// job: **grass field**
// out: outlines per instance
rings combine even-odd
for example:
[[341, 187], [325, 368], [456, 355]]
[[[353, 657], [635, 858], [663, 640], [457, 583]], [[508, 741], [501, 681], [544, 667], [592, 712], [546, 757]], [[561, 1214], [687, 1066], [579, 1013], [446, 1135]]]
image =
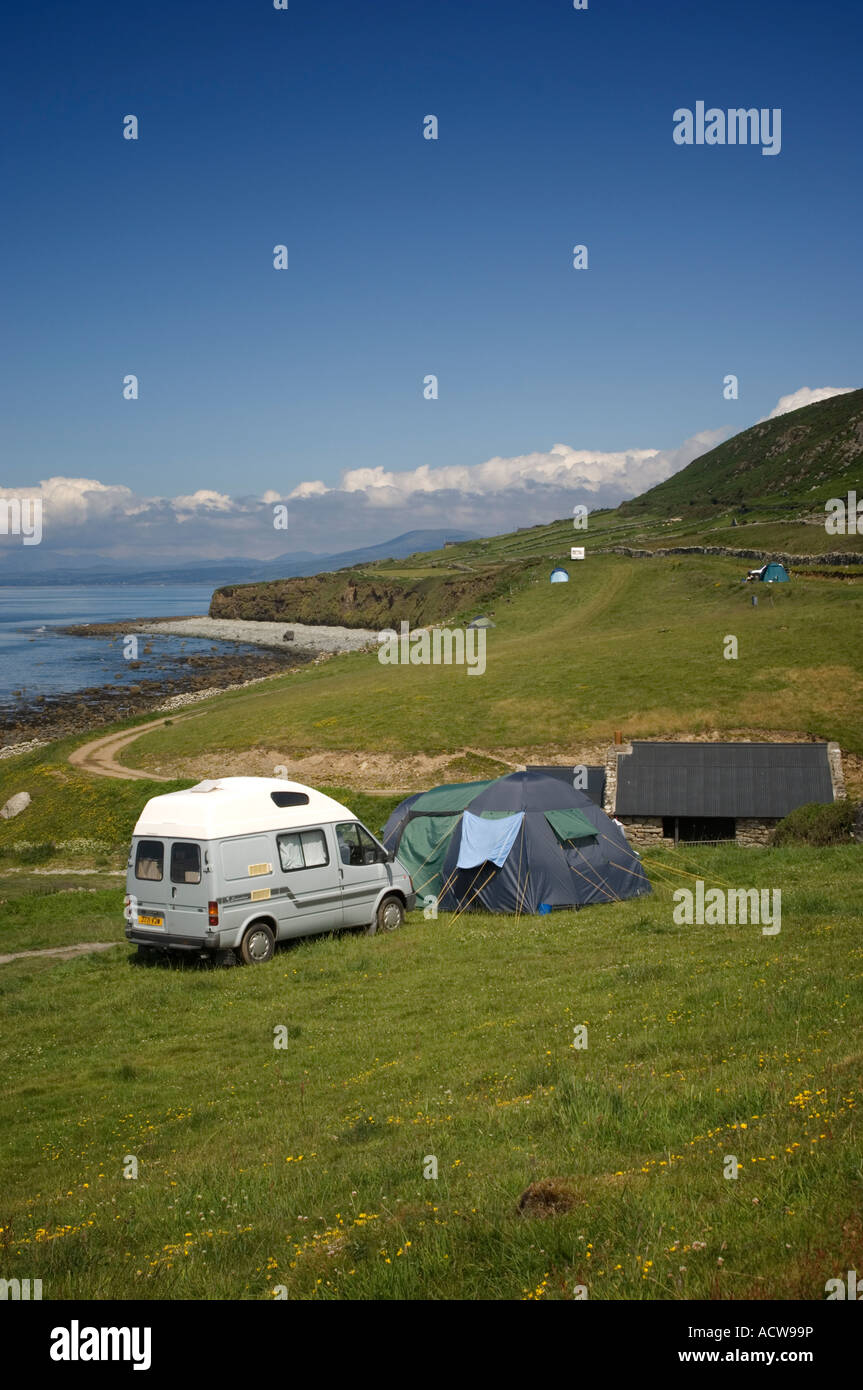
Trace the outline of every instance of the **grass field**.
[[[822, 1298], [825, 1279], [863, 1265], [863, 1137], [860, 1132], [863, 872], [858, 848], [827, 850], [668, 852], [651, 858], [654, 897], [543, 918], [412, 918], [392, 937], [325, 936], [285, 947], [267, 967], [223, 970], [192, 963], [139, 966], [122, 940], [120, 886], [91, 894], [86, 936], [101, 928], [118, 950], [70, 961], [19, 961], [0, 970], [4, 1028], [2, 1112], [5, 1158], [0, 1217], [4, 1277], [42, 1278], [45, 1298], [271, 1298], [281, 1288], [292, 1298], [570, 1298], [579, 1284], [594, 1298]], [[767, 938], [755, 927], [676, 926], [672, 917], [672, 885], [691, 885], [694, 872], [709, 882], [782, 888], [782, 932]], [[33, 949], [82, 932], [80, 893], [21, 897], [17, 937]], [[520, 1193], [546, 1179], [567, 1210], [547, 1218], [518, 1208]], [[587, 1050], [572, 1047], [575, 1024], [588, 1026]], [[741, 1165], [736, 1181], [723, 1176], [729, 1154]], [[273, 1047], [278, 1026], [287, 1029], [287, 1049]], [[130, 1157], [138, 1161], [138, 1178], [123, 1178]]]

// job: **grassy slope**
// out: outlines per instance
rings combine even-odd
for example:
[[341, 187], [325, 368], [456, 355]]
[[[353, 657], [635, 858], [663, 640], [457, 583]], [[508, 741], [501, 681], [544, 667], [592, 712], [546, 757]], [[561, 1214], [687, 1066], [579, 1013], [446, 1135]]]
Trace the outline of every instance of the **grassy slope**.
[[779, 507], [801, 504], [822, 512], [829, 497], [843, 497], [858, 486], [863, 458], [863, 390], [858, 390], [755, 425], [697, 459], [669, 479], [621, 507], [621, 515], [631, 516], [643, 513], [668, 515], [689, 508], [706, 512], [715, 502], [736, 504], [769, 501]]
[[[1, 1214], [4, 1277], [43, 1278], [45, 1298], [268, 1298], [279, 1284], [294, 1298], [568, 1298], [575, 1284], [587, 1284], [591, 1298], [822, 1298], [825, 1278], [862, 1266], [861, 1137], [854, 1124], [861, 1077], [863, 877], [858, 849], [655, 856], [656, 895], [646, 900], [517, 922], [477, 915], [427, 924], [417, 915], [394, 937], [323, 937], [287, 948], [266, 968], [222, 971], [193, 966], [138, 968], [123, 950], [63, 964], [20, 962], [0, 971], [6, 1031], [2, 1116], [6, 1165]], [[782, 887], [783, 932], [767, 938], [751, 927], [681, 927], [672, 923], [671, 883], [691, 883], [668, 866], [719, 881]], [[578, 1205], [544, 1223], [517, 1214], [517, 1197], [531, 1180], [568, 1177]], [[575, 1023], [589, 1025], [587, 1051], [570, 1046]], [[123, 1180], [122, 1164], [130, 1153], [140, 1161], [137, 1181]], [[722, 1177], [729, 1153], [742, 1165], [737, 1182]], [[288, 1050], [273, 1048], [275, 1026], [288, 1027]], [[429, 1155], [438, 1160], [438, 1181], [421, 1177]], [[41, 899], [46, 936], [52, 931], [53, 905]]]
[[[56, 863], [116, 868], [125, 865], [132, 830], [145, 802], [151, 797], [192, 785], [190, 778], [163, 782], [143, 780], [129, 781], [90, 775], [67, 763], [68, 752], [86, 738], [65, 740], [0, 763], [0, 805], [17, 790], [28, 789], [32, 798], [31, 806], [12, 821], [0, 821], [0, 870], [8, 865], [49, 864]], [[326, 792], [351, 806], [372, 830], [381, 828], [399, 797], [367, 796], [345, 788], [327, 787]], [[4, 949], [9, 912], [0, 902], [0, 950]], [[0, 900], [6, 894], [0, 877]]]
[[[568, 519], [479, 542], [464, 542], [451, 551], [416, 558], [420, 562], [445, 570], [452, 566], [454, 552], [457, 563], [477, 566], [541, 558], [550, 566], [557, 561], [568, 564], [571, 545], [582, 545], [589, 551], [621, 546], [645, 550], [671, 546], [725, 546], [738, 550], [756, 549], [768, 555], [776, 551], [796, 555], [812, 555], [834, 551], [859, 553], [863, 562], [863, 535], [830, 536], [823, 525], [811, 522], [809, 508], [794, 507], [795, 515], [778, 517], [772, 508], [754, 506], [748, 514], [732, 506], [717, 506], [705, 516], [686, 509], [678, 521], [661, 514], [625, 517], [618, 511], [591, 513], [588, 529], [576, 531]], [[382, 575], [389, 574], [388, 562], [382, 562], [373, 573]], [[406, 575], [405, 561], [398, 562], [400, 575]]]
[[[374, 654], [356, 654], [211, 704], [207, 718], [144, 734], [124, 755], [134, 766], [169, 766], [172, 758], [196, 752], [205, 733], [208, 750], [264, 746], [290, 752], [319, 748], [439, 752], [469, 745], [482, 747], [570, 745], [583, 739], [610, 737], [617, 727], [637, 737], [740, 728], [798, 730], [839, 741], [845, 749], [861, 749], [861, 598], [858, 584], [799, 579], [789, 586], [761, 588], [759, 607], [751, 607], [751, 589], [739, 583], [743, 567], [738, 561], [697, 557], [648, 561], [599, 556], [574, 569], [569, 586], [549, 586], [545, 566], [536, 569], [537, 582], [494, 607], [497, 628], [488, 633], [486, 673], [469, 677], [463, 668], [382, 666]], [[730, 633], [739, 638], [739, 660], [723, 659], [723, 638]]]

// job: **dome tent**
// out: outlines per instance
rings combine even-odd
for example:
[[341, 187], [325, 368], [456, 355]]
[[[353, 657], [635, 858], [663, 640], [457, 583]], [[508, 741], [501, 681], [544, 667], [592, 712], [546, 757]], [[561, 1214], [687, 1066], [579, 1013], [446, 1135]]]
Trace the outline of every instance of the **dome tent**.
[[405, 799], [392, 814], [382, 834], [385, 847], [394, 850], [411, 875], [419, 898], [436, 897], [441, 908], [457, 910], [467, 908], [502, 913], [538, 913], [541, 906], [574, 908], [648, 894], [652, 889], [639, 859], [629, 847], [623, 832], [587, 795], [562, 780], [535, 772], [516, 772], [490, 782], [444, 785]]
[[785, 567], [780, 563], [775, 561], [771, 561], [763, 566], [761, 570], [757, 572], [761, 581], [770, 583], [775, 582], [790, 582], [790, 577]]

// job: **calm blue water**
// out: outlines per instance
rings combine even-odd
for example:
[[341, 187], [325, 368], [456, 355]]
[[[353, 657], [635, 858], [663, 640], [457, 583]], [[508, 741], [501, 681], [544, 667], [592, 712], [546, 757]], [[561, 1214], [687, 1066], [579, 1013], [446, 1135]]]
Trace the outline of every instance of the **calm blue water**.
[[[211, 641], [175, 638], [139, 638], [140, 668], [135, 672], [123, 658], [121, 640], [64, 636], [52, 629], [75, 623], [156, 617], [206, 615], [211, 597], [212, 585], [184, 585], [156, 585], [0, 587], [0, 705], [12, 700], [13, 692], [24, 690], [24, 700], [35, 695], [68, 692], [103, 684], [127, 684], [159, 676], [165, 655], [205, 653], [212, 650]], [[152, 643], [152, 653], [143, 655], [144, 643]]]

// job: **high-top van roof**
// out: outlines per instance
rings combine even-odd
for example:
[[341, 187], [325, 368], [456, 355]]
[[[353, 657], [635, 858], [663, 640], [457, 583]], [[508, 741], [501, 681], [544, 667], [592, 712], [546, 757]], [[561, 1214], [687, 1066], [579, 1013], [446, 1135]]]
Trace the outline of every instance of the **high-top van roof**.
[[312, 788], [280, 778], [227, 777], [216, 780], [206, 780], [189, 789], [154, 797], [147, 802], [134, 828], [134, 836], [159, 836], [205, 840], [256, 832], [291, 829], [298, 826], [356, 819], [354, 813], [324, 794]]

